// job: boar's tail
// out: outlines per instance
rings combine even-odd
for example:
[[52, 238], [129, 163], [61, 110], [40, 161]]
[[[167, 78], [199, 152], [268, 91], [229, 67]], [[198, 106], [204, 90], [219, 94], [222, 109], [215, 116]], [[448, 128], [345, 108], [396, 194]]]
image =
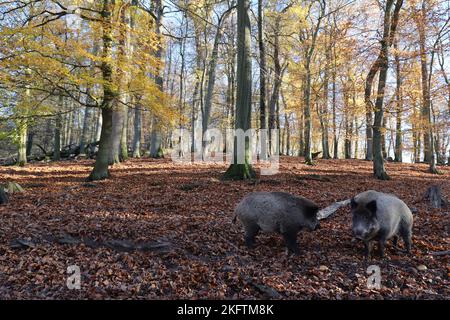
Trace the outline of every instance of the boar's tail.
[[235, 224], [237, 220], [237, 215], [235, 214], [232, 220], [233, 223]]

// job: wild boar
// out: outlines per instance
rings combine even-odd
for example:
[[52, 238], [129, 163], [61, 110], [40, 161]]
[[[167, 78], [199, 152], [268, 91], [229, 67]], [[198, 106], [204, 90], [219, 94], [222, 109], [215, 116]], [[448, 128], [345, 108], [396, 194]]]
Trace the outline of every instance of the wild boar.
[[301, 229], [306, 228], [312, 231], [320, 227], [318, 217], [317, 219], [318, 206], [312, 201], [305, 198], [292, 195], [288, 193], [280, 192], [256, 192], [248, 195], [238, 204], [235, 210], [235, 216], [234, 220], [239, 219], [244, 227], [245, 235], [245, 243], [250, 248], [254, 247], [255, 237], [260, 231], [265, 232], [275, 232], [283, 235], [288, 251], [298, 254], [299, 250], [297, 243], [297, 234]]
[[384, 251], [387, 240], [393, 238], [393, 244], [397, 248], [398, 238], [400, 235], [405, 243], [406, 251], [409, 253], [411, 249], [412, 239], [413, 216], [411, 211], [405, 203], [394, 195], [384, 193], [371, 190], [357, 195], [351, 201], [352, 223], [352, 230], [355, 237], [363, 241], [365, 245], [365, 256], [369, 258], [371, 251], [371, 240], [377, 240], [379, 245], [380, 256], [384, 258]]

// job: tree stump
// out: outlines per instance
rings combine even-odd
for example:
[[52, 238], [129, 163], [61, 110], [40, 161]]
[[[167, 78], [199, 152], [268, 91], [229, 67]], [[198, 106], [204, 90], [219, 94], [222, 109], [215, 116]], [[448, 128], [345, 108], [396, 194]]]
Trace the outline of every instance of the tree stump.
[[24, 191], [24, 190], [18, 183], [10, 182], [9, 182], [6, 187], [6, 190], [7, 188], [9, 194], [19, 193], [23, 193]]
[[318, 152], [312, 153], [312, 158], [313, 160], [317, 160], [319, 156], [322, 152], [321, 150], [320, 152]]
[[426, 199], [425, 200], [429, 201], [432, 207], [435, 208], [442, 208], [447, 206], [447, 200], [443, 197], [440, 186], [434, 185], [430, 187], [429, 187], [424, 197]]
[[6, 204], [8, 201], [8, 196], [3, 187], [0, 187], [0, 205]]

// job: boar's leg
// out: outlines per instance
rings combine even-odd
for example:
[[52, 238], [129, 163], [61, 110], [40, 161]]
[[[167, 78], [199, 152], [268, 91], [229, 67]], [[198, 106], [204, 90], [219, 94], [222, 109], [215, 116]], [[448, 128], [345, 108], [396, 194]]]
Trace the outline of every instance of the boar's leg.
[[295, 230], [286, 230], [283, 234], [284, 239], [287, 247], [289, 251], [295, 254], [299, 254], [300, 252], [297, 242], [297, 231]]
[[394, 235], [393, 240], [393, 246], [396, 248], [398, 248], [398, 241], [399, 237], [398, 235]]
[[411, 250], [412, 238], [411, 232], [409, 231], [407, 231], [402, 234], [402, 238], [405, 244], [406, 252], [409, 254]]
[[257, 234], [258, 234], [260, 229], [258, 225], [256, 224], [253, 224], [245, 226], [245, 243], [248, 248], [253, 248], [255, 244], [255, 238]]
[[412, 233], [410, 229], [411, 228], [404, 227], [402, 226], [399, 231], [400, 234], [405, 244], [406, 252], [409, 253], [410, 253], [412, 241]]
[[385, 254], [386, 239], [384, 238], [380, 238], [379, 243], [378, 241], [379, 246], [380, 256], [382, 258], [384, 258]]
[[364, 241], [364, 247], [365, 245], [364, 252], [365, 257], [367, 260], [370, 256], [372, 247], [370, 240], [366, 240], [368, 241]]

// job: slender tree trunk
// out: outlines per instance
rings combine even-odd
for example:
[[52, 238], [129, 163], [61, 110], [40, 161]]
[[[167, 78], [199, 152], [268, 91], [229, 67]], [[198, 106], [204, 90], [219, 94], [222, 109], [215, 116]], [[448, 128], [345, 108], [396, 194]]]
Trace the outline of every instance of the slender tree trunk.
[[403, 0], [397, 0], [393, 16], [391, 12], [395, 0], [388, 0], [386, 4], [386, 8], [384, 20], [384, 28], [383, 39], [381, 45], [381, 50], [379, 58], [379, 78], [377, 96], [375, 107], [375, 117], [373, 131], [374, 135], [373, 140], [374, 162], [374, 173], [377, 178], [383, 180], [388, 180], [389, 178], [386, 172], [384, 164], [384, 159], [382, 149], [382, 129], [384, 112], [384, 108], [383, 108], [386, 82], [387, 78], [389, 55], [389, 49], [392, 44], [399, 18], [399, 13], [403, 3]]
[[305, 107], [304, 109], [305, 127], [304, 133], [305, 135], [305, 160], [306, 164], [311, 165], [313, 164], [312, 153], [312, 130], [311, 107], [311, 78], [310, 61], [307, 61], [306, 66], [306, 73], [305, 90], [304, 95], [305, 99], [304, 103]]
[[[60, 113], [56, 116], [56, 122], [54, 134], [54, 146], [53, 161], [60, 161], [61, 157], [61, 137], [62, 121], [62, 117]], [[63, 98], [64, 97], [60, 96], [59, 101], [60, 106], [64, 105], [63, 104]]]
[[[80, 148], [80, 155], [82, 155], [82, 156], [86, 154], [85, 151], [88, 138], [88, 134], [90, 118], [91, 110], [88, 106], [84, 110], [84, 117], [81, 135], [79, 144]], [[89, 92], [89, 88], [87, 91]]]
[[354, 136], [354, 158], [357, 159], [358, 159], [359, 149], [359, 127], [358, 118], [356, 115], [354, 118], [355, 125]]
[[206, 149], [208, 144], [205, 140], [207, 130], [209, 125], [212, 106], [213, 94], [215, 85], [216, 77], [216, 69], [219, 51], [219, 43], [222, 36], [222, 23], [231, 12], [231, 7], [220, 17], [218, 23], [212, 52], [209, 64], [208, 81], [207, 89], [202, 117], [202, 147], [203, 151], [202, 153], [203, 159], [205, 159], [206, 153]]
[[22, 119], [18, 121], [17, 120], [18, 125], [17, 130], [18, 128], [18, 160], [17, 164], [20, 166], [25, 166], [27, 163], [27, 152], [26, 154], [28, 124], [26, 119]]
[[387, 159], [388, 155], [387, 155], [388, 153], [386, 149], [386, 136], [387, 120], [387, 116], [383, 116], [382, 126], [381, 131], [381, 143], [383, 159]]
[[[259, 70], [260, 74], [260, 95], [259, 99], [260, 119], [260, 129], [263, 130], [267, 129], [266, 102], [266, 75], [267, 71], [266, 66], [266, 51], [264, 39], [264, 19], [263, 0], [258, 0], [258, 41], [260, 62], [260, 66]], [[261, 153], [264, 158], [267, 154], [267, 147], [266, 143], [261, 143]]]
[[128, 126], [129, 116], [128, 118], [129, 109], [127, 106], [123, 106], [122, 111], [123, 117], [123, 121], [121, 133], [120, 148], [120, 159], [121, 161], [125, 161], [129, 159], [128, 150]]
[[287, 114], [285, 114], [285, 120], [286, 138], [286, 155], [289, 156], [291, 155], [291, 133], [290, 122], [289, 118]]
[[[153, 116], [153, 121], [151, 137], [151, 143], [150, 158], [159, 158], [163, 157], [163, 152], [161, 144], [162, 142], [161, 127], [156, 125], [157, 119]], [[159, 41], [158, 49], [156, 53], [156, 59], [161, 60], [163, 55], [163, 48], [161, 42], [161, 30], [163, 14], [163, 8], [161, 0], [155, 0], [156, 19], [156, 33], [158, 37]], [[155, 82], [160, 91], [163, 92], [163, 80], [161, 72], [158, 67], [155, 77]], [[183, 64], [184, 62], [184, 56], [183, 58]]]
[[312, 134], [313, 126], [311, 110], [311, 90], [312, 82], [311, 65], [313, 56], [315, 51], [317, 38], [323, 17], [325, 16], [326, 6], [326, 2], [326, 0], [318, 1], [321, 9], [317, 21], [317, 23], [314, 27], [313, 33], [310, 44], [305, 57], [305, 72], [306, 76], [304, 96], [305, 108], [304, 112], [305, 118], [305, 163], [309, 165], [313, 165], [312, 152]]
[[99, 142], [101, 137], [101, 133], [103, 121], [103, 118], [101, 109], [98, 110], [98, 115], [96, 123], [95, 138], [95, 142]]
[[431, 125], [430, 118], [431, 120], [431, 98], [429, 85], [428, 78], [428, 67], [426, 41], [427, 37], [426, 32], [427, 21], [426, 16], [426, 4], [427, 0], [422, 2], [422, 7], [419, 13], [418, 12], [419, 16], [416, 20], [418, 31], [419, 37], [420, 59], [421, 66], [422, 86], [422, 115], [423, 123], [426, 124], [426, 127], [423, 134], [424, 138], [423, 147], [424, 145], [424, 163], [430, 163], [431, 157], [431, 145], [432, 145], [429, 128]]
[[264, 40], [264, 17], [263, 2], [262, 0], [258, 0], [258, 41], [260, 60], [260, 121], [260, 129], [267, 129], [266, 108], [266, 75], [267, 71], [266, 66], [267, 65], [266, 60], [266, 50]]
[[269, 104], [269, 134], [268, 132], [269, 140], [269, 154], [271, 154], [274, 148], [273, 143], [272, 130], [277, 129], [277, 122], [279, 122], [279, 117], [277, 114], [277, 104], [278, 104], [283, 73], [280, 62], [279, 55], [280, 48], [279, 39], [279, 35], [280, 17], [278, 17], [275, 23], [274, 38], [274, 52], [273, 56], [274, 64], [274, 77], [273, 90]]
[[[351, 119], [352, 110], [350, 110], [348, 85], [344, 85], [344, 107], [346, 111], [344, 116], [345, 118], [345, 132], [344, 151], [344, 155], [345, 159], [351, 159], [351, 153], [352, 149], [351, 138], [352, 133], [351, 124]], [[347, 81], [350, 81], [350, 78], [348, 76]]]
[[142, 107], [140, 103], [140, 99], [141, 98], [137, 97], [135, 98], [136, 104], [135, 102], [134, 119], [134, 129], [133, 150], [133, 157], [136, 158], [140, 158], [141, 156], [141, 147], [142, 125], [142, 111], [141, 109]]
[[27, 135], [26, 148], [26, 156], [29, 157], [31, 156], [32, 152], [33, 142], [35, 133], [33, 131], [29, 131]]
[[305, 124], [304, 117], [304, 112], [301, 112], [300, 118], [299, 121], [299, 149], [298, 156], [300, 157], [305, 156], [305, 138], [304, 129], [305, 127], [304, 122]]
[[402, 80], [401, 67], [400, 56], [398, 50], [398, 40], [396, 39], [394, 43], [395, 53], [396, 78], [396, 127], [395, 150], [395, 162], [403, 162], [403, 155], [402, 119], [403, 108], [402, 85]]
[[121, 134], [123, 123], [123, 114], [122, 110], [118, 109], [117, 106], [114, 106], [112, 117], [112, 129], [111, 146], [109, 164], [111, 165], [120, 163], [120, 144]]
[[337, 133], [337, 116], [336, 112], [337, 106], [337, 101], [336, 80], [336, 64], [335, 62], [333, 71], [332, 98], [332, 106], [333, 128], [333, 158], [338, 160], [339, 156], [338, 152], [339, 150], [339, 143]]
[[[66, 129], [67, 127], [65, 146], [67, 146], [71, 144], [72, 136], [72, 132], [74, 115], [74, 111], [70, 111], [68, 115], [67, 124]], [[69, 111], [71, 108], [70, 103], [69, 105]]]
[[324, 88], [323, 93], [323, 101], [319, 113], [320, 122], [321, 126], [322, 138], [322, 159], [330, 159], [331, 157], [329, 149], [329, 120], [328, 115], [329, 109], [328, 111], [329, 95], [329, 77], [331, 65], [331, 54], [332, 56], [331, 48], [330, 44], [326, 44], [326, 63], [324, 73], [324, 77], [323, 84]]

